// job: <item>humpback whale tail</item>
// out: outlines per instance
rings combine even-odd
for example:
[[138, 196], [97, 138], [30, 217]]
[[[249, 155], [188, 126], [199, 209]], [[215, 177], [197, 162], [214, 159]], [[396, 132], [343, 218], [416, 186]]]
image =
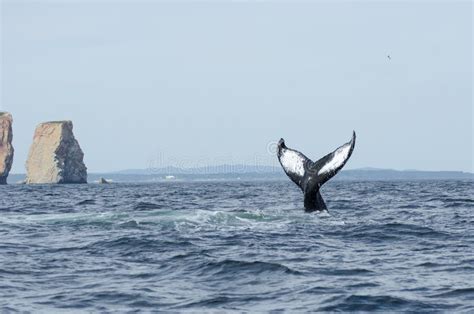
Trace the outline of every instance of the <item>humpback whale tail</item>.
[[319, 210], [323, 210], [327, 209], [326, 205], [319, 191], [320, 187], [339, 172], [347, 162], [354, 150], [356, 135], [354, 130], [351, 140], [315, 162], [314, 162], [298, 151], [288, 148], [283, 139], [279, 139], [277, 154], [280, 164], [287, 175], [292, 181], [300, 187], [304, 194], [304, 202], [305, 210], [309, 212]]

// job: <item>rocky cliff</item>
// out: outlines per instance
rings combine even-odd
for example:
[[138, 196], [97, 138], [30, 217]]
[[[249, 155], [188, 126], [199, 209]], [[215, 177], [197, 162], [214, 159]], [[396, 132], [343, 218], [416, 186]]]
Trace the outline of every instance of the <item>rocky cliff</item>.
[[13, 162], [14, 150], [12, 143], [13, 134], [12, 133], [12, 124], [13, 120], [11, 114], [4, 112], [0, 112], [0, 184], [6, 184], [6, 181]]
[[84, 155], [78, 143], [73, 134], [73, 125], [71, 121], [55, 121], [42, 123], [37, 126], [29, 153], [26, 165], [27, 171], [27, 176], [26, 183], [30, 184], [51, 183], [87, 183], [87, 169], [83, 161]]

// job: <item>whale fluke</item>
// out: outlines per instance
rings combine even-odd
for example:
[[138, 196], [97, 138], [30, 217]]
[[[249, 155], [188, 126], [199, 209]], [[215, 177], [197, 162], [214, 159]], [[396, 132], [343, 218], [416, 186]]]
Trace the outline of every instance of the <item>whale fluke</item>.
[[277, 155], [280, 163], [287, 176], [296, 184], [300, 187], [304, 194], [304, 205], [306, 211], [324, 210], [328, 208], [319, 192], [320, 187], [339, 172], [344, 166], [350, 157], [354, 149], [356, 137], [355, 130], [351, 140], [315, 162], [311, 161], [310, 159], [300, 152], [289, 148], [285, 145], [285, 142], [282, 138], [278, 143], [278, 148]]

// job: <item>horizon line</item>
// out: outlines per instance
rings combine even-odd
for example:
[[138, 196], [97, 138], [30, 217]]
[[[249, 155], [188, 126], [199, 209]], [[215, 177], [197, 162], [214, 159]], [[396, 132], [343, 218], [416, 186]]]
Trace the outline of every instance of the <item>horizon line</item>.
[[[173, 168], [179, 170], [187, 170], [202, 169], [219, 167], [226, 166], [243, 166], [256, 168], [260, 167], [267, 168], [272, 168], [277, 169], [279, 168], [269, 165], [252, 166], [243, 164], [219, 164], [221, 165], [209, 166], [204, 166], [184, 168], [183, 167], [169, 166], [158, 168], [153, 169], [143, 168], [134, 168], [124, 169], [112, 171], [88, 171], [88, 174], [107, 174], [130, 175], [149, 175], [158, 174], [157, 171], [162, 170], [169, 168]], [[474, 175], [474, 172], [459, 170], [430, 170], [408, 169], [380, 168], [372, 167], [363, 167], [357, 168], [342, 169], [341, 172], [352, 171], [384, 171], [407, 172], [449, 172], [469, 174]], [[243, 173], [271, 173], [268, 171], [244, 171]], [[26, 175], [26, 172], [22, 173], [11, 173], [8, 175]], [[133, 171], [149, 171], [149, 173], [133, 173]], [[231, 171], [227, 172], [222, 172], [219, 174], [228, 174], [235, 173], [235, 171]], [[120, 173], [125, 171], [130, 173]], [[212, 172], [207, 174], [213, 174]]]

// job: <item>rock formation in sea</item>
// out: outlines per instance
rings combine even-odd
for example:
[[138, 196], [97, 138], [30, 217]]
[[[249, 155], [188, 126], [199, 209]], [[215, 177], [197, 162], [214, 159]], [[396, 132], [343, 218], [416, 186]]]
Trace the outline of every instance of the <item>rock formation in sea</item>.
[[87, 169], [83, 161], [84, 154], [73, 134], [73, 125], [71, 121], [54, 121], [39, 124], [36, 129], [26, 164], [27, 172], [26, 183], [31, 184], [58, 183], [87, 183]]
[[12, 137], [13, 139], [12, 126], [13, 120], [11, 114], [6, 112], [0, 112], [0, 184], [6, 184], [8, 175], [10, 171], [13, 161], [14, 153], [14, 149], [12, 145]]

